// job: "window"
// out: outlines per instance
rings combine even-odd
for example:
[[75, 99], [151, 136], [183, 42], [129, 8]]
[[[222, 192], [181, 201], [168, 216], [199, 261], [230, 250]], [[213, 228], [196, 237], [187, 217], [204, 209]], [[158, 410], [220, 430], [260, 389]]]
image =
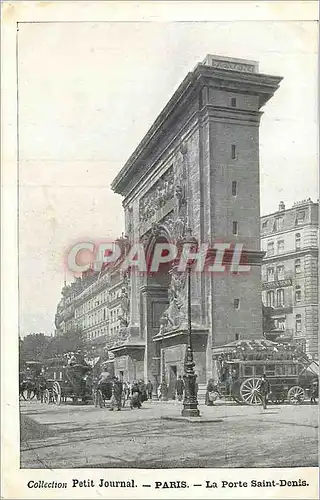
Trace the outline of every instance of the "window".
[[231, 147], [231, 157], [232, 159], [236, 159], [236, 147], [237, 146], [233, 145]]
[[282, 229], [283, 227], [283, 217], [277, 217], [275, 220], [274, 227], [275, 225], [275, 230], [278, 231]]
[[278, 307], [282, 307], [284, 304], [284, 290], [282, 289], [278, 289], [277, 292], [277, 305]]
[[253, 375], [253, 369], [254, 367], [249, 365], [245, 365], [244, 368], [244, 376], [252, 377]]
[[295, 300], [296, 302], [300, 302], [301, 300], [301, 286], [296, 286], [295, 289]]
[[283, 280], [284, 278], [284, 267], [282, 264], [281, 266], [277, 266], [277, 279], [279, 280]]
[[238, 234], [238, 223], [237, 221], [233, 221], [233, 234], [236, 235]]
[[237, 102], [235, 97], [232, 97], [231, 100], [231, 107], [235, 107], [237, 106]]
[[235, 335], [235, 339], [236, 341], [239, 340], [239, 333], [236, 333]]
[[267, 255], [270, 256], [274, 255], [274, 243], [275, 242], [272, 241], [268, 242], [267, 247]]
[[237, 183], [236, 181], [232, 181], [232, 195], [235, 196], [237, 195]]
[[265, 370], [265, 369], [264, 365], [256, 365], [255, 368], [255, 375], [258, 376], [262, 376], [264, 374]]
[[285, 318], [280, 318], [275, 321], [276, 325], [276, 328], [280, 330], [285, 330]]
[[277, 243], [277, 253], [282, 253], [284, 250], [284, 240], [278, 240]]
[[103, 312], [103, 318], [105, 321], [106, 317], [106, 309], [104, 309]]
[[299, 368], [295, 365], [287, 365], [287, 375], [297, 375], [297, 368]]
[[301, 224], [304, 222], [306, 213], [304, 212], [306, 211], [299, 211], [298, 213], [297, 211], [296, 220], [296, 225]]
[[295, 262], [295, 274], [300, 274], [301, 272], [301, 261], [300, 259], [296, 259]]
[[275, 365], [273, 364], [268, 365], [267, 363], [265, 372], [267, 376], [274, 376], [275, 374]]
[[267, 281], [270, 282], [274, 281], [274, 268], [272, 267], [268, 268], [267, 269]]
[[286, 375], [286, 366], [284, 365], [279, 365], [281, 364], [277, 365], [276, 364], [275, 370], [276, 368], [275, 375], [282, 376]]
[[295, 238], [295, 245], [296, 249], [300, 249], [301, 247], [301, 233], [296, 233]]
[[268, 291], [267, 294], [267, 306], [269, 307], [273, 307], [274, 305], [274, 292], [272, 291]]
[[268, 224], [268, 220], [266, 220], [262, 222], [262, 228], [265, 229], [266, 228]]
[[302, 326], [302, 319], [300, 314], [297, 314], [295, 318], [295, 329], [297, 333], [301, 332]]
[[237, 310], [240, 308], [240, 300], [239, 298], [235, 298], [234, 301], [234, 309]]

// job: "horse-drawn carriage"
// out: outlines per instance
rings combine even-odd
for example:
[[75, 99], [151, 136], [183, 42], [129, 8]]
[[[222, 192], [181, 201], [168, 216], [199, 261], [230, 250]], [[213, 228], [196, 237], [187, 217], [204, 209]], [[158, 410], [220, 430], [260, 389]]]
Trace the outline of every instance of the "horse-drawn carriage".
[[83, 361], [81, 362], [68, 362], [65, 357], [60, 358], [54, 358], [46, 361], [45, 365], [46, 381], [46, 388], [44, 392], [44, 403], [50, 403], [52, 402], [58, 405], [70, 399], [75, 403], [80, 400], [84, 403], [88, 403], [92, 398], [92, 378], [91, 374], [92, 368]]
[[42, 382], [43, 363], [39, 361], [26, 361], [22, 369], [19, 373], [19, 396], [24, 400], [31, 400], [39, 396], [42, 388], [43, 380]]
[[301, 404], [307, 397], [312, 383], [318, 379], [319, 367], [317, 363], [311, 360], [296, 345], [277, 343], [265, 340], [251, 340], [247, 341], [236, 341], [221, 348], [214, 358], [218, 380], [217, 389], [219, 394], [233, 399], [240, 404], [256, 405], [261, 404], [260, 387], [261, 378], [264, 373], [270, 383], [271, 391], [269, 397], [270, 401], [276, 404], [280, 404], [286, 401], [292, 404]]

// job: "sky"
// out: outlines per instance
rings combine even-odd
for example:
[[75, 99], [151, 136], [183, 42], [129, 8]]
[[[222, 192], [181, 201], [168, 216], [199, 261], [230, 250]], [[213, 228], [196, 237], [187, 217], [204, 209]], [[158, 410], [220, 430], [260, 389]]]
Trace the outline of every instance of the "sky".
[[[296, 201], [310, 197], [315, 201], [318, 197], [317, 148], [317, 27], [315, 22], [252, 22], [163, 23], [147, 22], [20, 24], [18, 38], [19, 108], [19, 255], [20, 335], [37, 332], [52, 333], [54, 329], [54, 317], [64, 279], [64, 256], [68, 247], [76, 241], [90, 241], [119, 237], [124, 229], [121, 196], [111, 193], [110, 184], [188, 72], [209, 53], [218, 55], [258, 60], [260, 72], [284, 77], [280, 88], [265, 106], [260, 129], [261, 215], [274, 212], [282, 199], [288, 208]], [[71, 274], [66, 276], [68, 283], [74, 279]]]

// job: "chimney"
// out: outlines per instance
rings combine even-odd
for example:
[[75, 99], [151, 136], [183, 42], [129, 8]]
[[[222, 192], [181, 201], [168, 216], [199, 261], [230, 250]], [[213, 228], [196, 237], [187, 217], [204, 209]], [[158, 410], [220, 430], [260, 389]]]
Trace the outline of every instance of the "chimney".
[[280, 201], [279, 205], [279, 209], [277, 210], [281, 211], [284, 211], [285, 209], [285, 205], [283, 201]]

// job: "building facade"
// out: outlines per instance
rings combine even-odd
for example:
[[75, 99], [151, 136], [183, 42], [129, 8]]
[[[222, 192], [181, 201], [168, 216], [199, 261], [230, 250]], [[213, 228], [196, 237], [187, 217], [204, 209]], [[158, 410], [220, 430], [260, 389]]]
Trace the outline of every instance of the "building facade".
[[[78, 332], [85, 341], [87, 354], [91, 358], [106, 357], [115, 358], [108, 350], [123, 342], [123, 331], [128, 323], [128, 302], [126, 298], [128, 296], [126, 276], [120, 270], [116, 264], [111, 270], [104, 268], [98, 272], [92, 271], [84, 272], [81, 278], [76, 278], [74, 282], [69, 285], [65, 285], [62, 290], [62, 297], [57, 307], [55, 319], [56, 335], [62, 335], [71, 330]], [[121, 238], [116, 241], [121, 244]]]
[[318, 353], [318, 336], [319, 332], [318, 313], [318, 272], [319, 268], [318, 251], [318, 226], [318, 215], [319, 205], [309, 199], [295, 203], [291, 208], [286, 209], [284, 203], [280, 202], [278, 212], [261, 217], [261, 247], [266, 252], [262, 267], [262, 294], [263, 304], [267, 307], [274, 326], [274, 333], [270, 330], [268, 334], [270, 339], [279, 335], [299, 342], [308, 354], [317, 357]]
[[[261, 270], [259, 194], [259, 126], [262, 108], [278, 88], [281, 77], [259, 74], [257, 62], [209, 55], [188, 74], [112, 184], [113, 191], [123, 196], [126, 230], [130, 243], [142, 240], [147, 254], [151, 254], [156, 243], [163, 242], [175, 243], [185, 236], [188, 225], [198, 241], [213, 245], [214, 241], [229, 243], [241, 242], [244, 246], [246, 261], [252, 267], [249, 274], [236, 276], [229, 273], [192, 276], [192, 319], [194, 355], [199, 384], [205, 384], [212, 375], [212, 354], [214, 348], [239, 338], [262, 338]], [[187, 298], [185, 277], [172, 268], [160, 276], [138, 275], [133, 268], [130, 277], [130, 313], [126, 341], [114, 349], [115, 367], [120, 366], [130, 379], [138, 377], [153, 380], [156, 384], [164, 377], [172, 391], [178, 375], [182, 373], [187, 341]]]

